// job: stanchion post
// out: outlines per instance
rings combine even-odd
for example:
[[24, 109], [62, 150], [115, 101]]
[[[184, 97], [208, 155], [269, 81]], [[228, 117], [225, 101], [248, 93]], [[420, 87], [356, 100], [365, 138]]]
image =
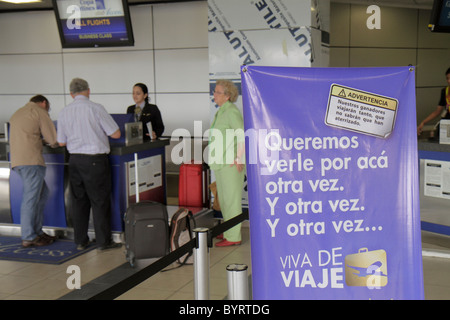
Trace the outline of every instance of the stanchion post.
[[208, 233], [209, 229], [205, 228], [197, 228], [193, 230], [195, 234], [197, 241], [196, 248], [194, 248], [194, 294], [195, 300], [209, 300], [209, 258], [208, 237]]
[[229, 300], [249, 300], [248, 279], [248, 266], [244, 264], [231, 264], [227, 266], [227, 269], [228, 297]]

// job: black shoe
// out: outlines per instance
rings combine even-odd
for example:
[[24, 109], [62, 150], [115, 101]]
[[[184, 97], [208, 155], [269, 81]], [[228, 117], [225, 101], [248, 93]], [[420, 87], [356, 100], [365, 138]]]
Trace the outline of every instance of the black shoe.
[[40, 235], [40, 237], [46, 239], [46, 240], [55, 241], [57, 240], [57, 237], [56, 236], [52, 236], [45, 233], [44, 233]]
[[89, 240], [87, 243], [79, 244], [77, 246], [77, 250], [81, 251], [86, 249], [90, 244]]
[[45, 246], [50, 244], [54, 242], [53, 241], [40, 236], [38, 236], [33, 240], [29, 241], [27, 240], [23, 240], [22, 243], [22, 247], [25, 248], [36, 247]]
[[98, 249], [99, 250], [103, 251], [104, 250], [113, 249], [115, 248], [119, 248], [123, 245], [120, 243], [110, 242], [110, 243], [103, 245], [99, 246]]

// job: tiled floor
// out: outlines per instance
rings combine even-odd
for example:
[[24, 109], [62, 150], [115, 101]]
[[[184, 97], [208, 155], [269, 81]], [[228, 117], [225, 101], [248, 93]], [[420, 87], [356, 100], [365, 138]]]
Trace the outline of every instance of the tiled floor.
[[424, 282], [425, 300], [450, 300], [450, 237], [444, 236], [429, 232], [422, 232], [423, 269], [424, 271]]
[[[153, 299], [182, 300], [194, 300], [194, 270], [192, 265], [186, 265], [179, 268], [159, 273], [145, 281], [131, 290], [116, 299], [122, 300], [127, 299]], [[243, 243], [239, 246], [220, 248], [214, 247], [210, 249], [210, 299], [215, 300], [223, 300], [227, 295], [227, 274], [226, 267], [231, 264], [236, 263], [245, 264], [249, 266], [249, 276], [251, 273], [251, 264], [250, 245], [248, 228], [243, 228]], [[165, 269], [171, 269], [170, 265], [169, 267]]]
[[[0, 260], [0, 299], [8, 300], [12, 299], [17, 300], [42, 299], [51, 300], [60, 298], [71, 291], [67, 287], [66, 282], [69, 276], [66, 269], [71, 265], [79, 265], [81, 272], [81, 285], [86, 284], [105, 273], [126, 263], [123, 247], [103, 252], [94, 249], [61, 265], [52, 265], [33, 263], [5, 261]], [[159, 273], [138, 285], [118, 298], [120, 300], [132, 299], [137, 300], [145, 299], [156, 300], [166, 299], [171, 300], [194, 300], [193, 273], [193, 265], [186, 265], [179, 268]], [[210, 299], [221, 300], [227, 296], [227, 265], [234, 263], [243, 263], [250, 266], [250, 244], [248, 232], [248, 228], [243, 228], [243, 243], [239, 246], [224, 248], [210, 248]], [[170, 266], [165, 269], [170, 269], [174, 266]]]
[[[125, 262], [124, 248], [101, 252], [94, 250], [60, 265], [49, 265], [34, 263], [0, 261], [0, 299], [46, 299], [51, 300], [60, 298], [70, 292], [66, 285], [69, 275], [66, 271], [69, 265], [78, 265], [81, 270], [81, 279], [82, 285], [121, 265]], [[187, 265], [170, 271], [158, 273], [117, 298], [121, 300], [131, 299], [136, 300], [146, 299], [153, 300], [194, 300], [193, 275], [193, 266]], [[425, 299], [441, 299], [450, 300], [450, 237], [442, 236], [426, 232], [422, 232], [423, 248], [426, 255], [439, 255], [443, 257], [434, 257], [424, 256], [423, 260], [425, 292]], [[248, 228], [243, 227], [243, 242], [241, 246], [222, 248], [210, 248], [210, 298], [218, 301], [227, 297], [227, 265], [234, 263], [241, 263], [249, 265], [249, 274], [251, 274], [250, 245]]]
[[[16, 262], [0, 260], [0, 300], [56, 300], [74, 292], [67, 288], [66, 282], [70, 274], [66, 273], [69, 265], [79, 265], [81, 272], [81, 284], [95, 283], [94, 280], [119, 267], [126, 263], [124, 247], [103, 252], [94, 249], [61, 265], [49, 265], [36, 263]], [[422, 231], [424, 282], [425, 300], [450, 300], [450, 237]], [[194, 273], [192, 265], [186, 265], [179, 268], [164, 272], [160, 272], [118, 297], [117, 300], [194, 300]], [[248, 273], [251, 277], [251, 253], [248, 227], [243, 227], [243, 243], [239, 246], [223, 248], [210, 248], [210, 298], [216, 300], [227, 299], [227, 274], [226, 267], [233, 263], [243, 263], [249, 266]]]

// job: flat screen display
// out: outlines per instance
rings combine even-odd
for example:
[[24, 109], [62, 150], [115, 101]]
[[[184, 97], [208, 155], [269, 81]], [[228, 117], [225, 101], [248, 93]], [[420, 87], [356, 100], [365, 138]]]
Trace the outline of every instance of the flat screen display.
[[444, 1], [440, 14], [439, 20], [439, 24], [443, 26], [450, 27], [450, 0], [446, 0], [448, 1]]
[[443, 32], [450, 33], [450, 0], [434, 0], [433, 6], [430, 20], [429, 29], [434, 32]]
[[52, 0], [63, 48], [98, 47], [130, 46], [134, 45], [134, 41], [129, 12], [128, 5], [126, 0]]

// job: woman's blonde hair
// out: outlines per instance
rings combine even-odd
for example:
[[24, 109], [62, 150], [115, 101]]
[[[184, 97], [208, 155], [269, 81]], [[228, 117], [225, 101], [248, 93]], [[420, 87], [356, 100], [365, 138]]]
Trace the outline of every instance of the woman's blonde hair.
[[224, 94], [228, 96], [229, 96], [230, 103], [231, 102], [236, 102], [239, 95], [238, 89], [234, 83], [228, 80], [217, 80], [216, 82], [216, 86], [219, 85], [223, 87], [224, 89]]

